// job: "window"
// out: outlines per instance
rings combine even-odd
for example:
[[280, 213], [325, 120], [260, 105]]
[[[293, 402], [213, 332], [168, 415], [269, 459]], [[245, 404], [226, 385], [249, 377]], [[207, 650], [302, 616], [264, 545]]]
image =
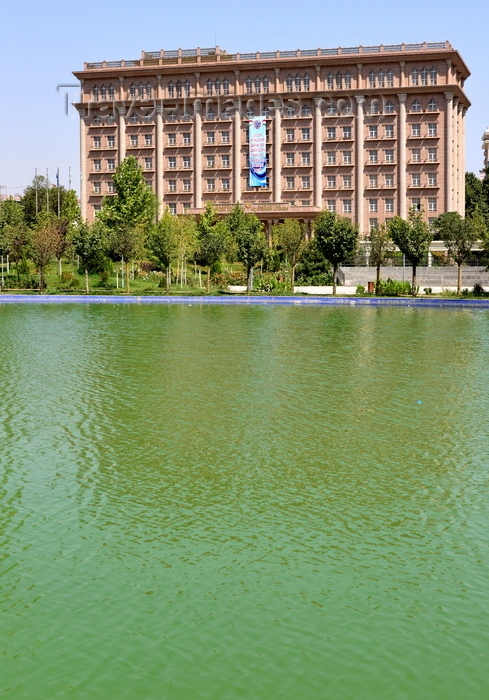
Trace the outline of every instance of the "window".
[[428, 104], [428, 111], [431, 112], [436, 112], [437, 110], [437, 104], [435, 100], [433, 99], [431, 99]]
[[111, 148], [115, 147], [115, 136], [111, 135], [110, 134], [107, 138], [107, 145], [110, 149]]
[[153, 180], [151, 179], [146, 179], [145, 182], [146, 186], [151, 189], [153, 188]]
[[414, 137], [420, 137], [421, 135], [421, 127], [420, 123], [416, 123], [411, 125], [411, 135]]
[[411, 111], [414, 112], [420, 112], [421, 110], [421, 105], [419, 101], [420, 100], [414, 100], [411, 107]]
[[152, 157], [145, 157], [144, 159], [145, 169], [148, 170], [152, 169], [153, 161]]
[[112, 158], [107, 160], [107, 164], [109, 172], [110, 171], [114, 171], [115, 169], [115, 159]]
[[170, 170], [176, 169], [176, 157], [172, 156], [168, 158], [168, 166]]
[[389, 100], [385, 105], [385, 110], [384, 110], [386, 114], [392, 114], [394, 111], [394, 107], [393, 103]]
[[336, 85], [336, 89], [342, 90], [343, 80], [341, 72], [337, 72], [335, 79]]
[[377, 213], [378, 209], [378, 200], [376, 199], [369, 199], [369, 212], [372, 213]]
[[393, 163], [394, 161], [394, 150], [392, 149], [386, 149], [385, 152], [385, 162], [388, 163]]
[[387, 86], [389, 87], [393, 87], [394, 83], [394, 74], [392, 69], [389, 69], [387, 72]]
[[170, 98], [174, 97], [174, 85], [173, 81], [169, 81], [168, 86], [168, 97], [170, 97]]
[[378, 151], [376, 150], [369, 150], [369, 163], [377, 163], [378, 161]]
[[307, 73], [303, 78], [304, 91], [309, 91], [310, 89], [310, 78]]
[[430, 84], [432, 85], [436, 85], [437, 83], [437, 69], [434, 67], [432, 67], [430, 71]]
[[168, 134], [168, 144], [171, 146], [175, 146], [176, 144], [176, 135], [175, 133], [172, 133]]
[[428, 85], [428, 72], [426, 68], [424, 66], [420, 73], [421, 77], [421, 85]]
[[139, 99], [143, 99], [144, 97], [144, 87], [143, 83], [140, 83], [138, 87], [138, 95]]
[[346, 164], [351, 164], [352, 162], [352, 151], [344, 151], [342, 152], [343, 158], [343, 163]]
[[269, 88], [270, 82], [268, 77], [266, 76], [264, 76], [262, 83], [263, 87], [263, 91], [264, 93], [268, 93], [269, 92]]
[[347, 89], [351, 89], [352, 76], [351, 75], [349, 71], [347, 71], [345, 75], [345, 88]]
[[346, 175], [348, 176], [343, 176], [343, 187], [350, 190], [351, 186], [352, 179], [350, 175]]
[[331, 175], [327, 177], [327, 185], [328, 189], [335, 189], [336, 187], [336, 176], [332, 175]]
[[419, 187], [421, 183], [421, 178], [419, 173], [413, 173], [412, 176], [412, 186], [415, 187]]
[[94, 101], [98, 101], [100, 93], [98, 86], [95, 85], [93, 88], [92, 93], [93, 99]]
[[328, 104], [327, 111], [327, 115], [330, 116], [334, 116], [336, 113], [336, 109], [335, 105], [332, 101]]
[[286, 90], [290, 92], [291, 91], [293, 90], [293, 80], [291, 75], [289, 74], [286, 79]]
[[394, 211], [394, 199], [392, 198], [386, 198], [385, 201], [385, 212], [388, 213], [393, 213]]
[[394, 125], [390, 124], [389, 125], [385, 125], [385, 137], [388, 138], [394, 138]]
[[170, 122], [175, 122], [176, 120], [176, 116], [175, 112], [171, 111], [168, 116], [169, 123]]
[[428, 161], [432, 162], [436, 162], [437, 160], [437, 149], [435, 148], [428, 148]]
[[378, 177], [375, 173], [375, 175], [369, 175], [369, 187], [372, 188], [377, 188], [378, 186]]
[[130, 119], [130, 123], [133, 124], [138, 124], [138, 122], [139, 120], [137, 115], [135, 114], [133, 114]]
[[304, 105], [301, 110], [301, 115], [306, 117], [311, 115], [311, 110], [309, 106], [310, 105]]
[[145, 134], [145, 146], [152, 146], [153, 142], [153, 138], [152, 134]]
[[146, 96], [147, 98], [151, 98], [152, 96], [152, 85], [149, 83], [147, 83], [146, 88]]
[[328, 127], [327, 130], [327, 138], [331, 140], [336, 138], [336, 127], [332, 126], [334, 127]]
[[310, 200], [301, 200], [301, 205], [304, 206], [310, 206]]
[[295, 162], [295, 154], [293, 153], [287, 153], [286, 156], [286, 162], [287, 166], [294, 166]]
[[221, 156], [222, 166], [223, 167], [227, 168], [230, 167], [230, 156], [226, 154], [225, 154]]
[[352, 131], [350, 126], [346, 126], [348, 127], [343, 127], [343, 138], [348, 140], [351, 139], [351, 135]]
[[330, 72], [327, 77], [327, 88], [331, 90], [335, 89], [334, 88], [334, 77], [332, 73]]
[[378, 74], [378, 86], [383, 88], [384, 86], [385, 88], [385, 74], [383, 70], [381, 69]]
[[378, 224], [378, 219], [376, 218], [370, 218], [369, 221], [369, 229], [371, 233], [373, 229], [377, 228]]
[[294, 85], [295, 83], [295, 90], [297, 91], [301, 91], [301, 77], [297, 74], [295, 78]]
[[223, 83], [223, 94], [225, 95], [229, 95], [229, 80], [226, 78], [224, 78]]
[[431, 137], [436, 137], [437, 135], [437, 124], [435, 123], [429, 123], [428, 126], [428, 136]]
[[97, 212], [101, 211], [101, 205], [99, 204], [95, 204], [94, 207], [93, 206], [95, 212]]
[[215, 180], [212, 178], [208, 179], [207, 180], [207, 191], [214, 191], [215, 189]]
[[107, 191], [109, 194], [113, 194], [114, 192], [114, 185], [113, 181], [111, 181], [107, 183]]
[[93, 148], [95, 149], [99, 149], [101, 146], [101, 138], [100, 136], [97, 136], [93, 137]]
[[207, 132], [207, 144], [211, 144], [211, 145], [215, 143], [215, 135], [214, 131], [209, 131], [211, 132]]
[[101, 169], [101, 160], [99, 159], [94, 159], [93, 163], [93, 167], [94, 171], [100, 171]]
[[293, 142], [294, 140], [295, 135], [294, 133], [294, 129], [286, 129], [286, 138], [288, 142]]
[[223, 144], [227, 144], [230, 143], [230, 132], [228, 131], [222, 131], [221, 134], [221, 141]]
[[376, 76], [375, 71], [371, 70], [369, 74], [369, 87], [371, 88], [375, 88], [376, 86]]
[[183, 182], [183, 191], [186, 192], [190, 192], [191, 190], [191, 180], [189, 179], [184, 179]]
[[352, 200], [350, 199], [344, 199], [343, 202], [343, 213], [348, 214], [352, 212]]
[[329, 165], [333, 165], [336, 164], [336, 152], [334, 151], [328, 151], [327, 154], [327, 162]]
[[293, 177], [287, 177], [286, 180], [286, 189], [290, 190], [294, 189], [295, 185], [295, 178]]
[[436, 212], [437, 210], [437, 199], [436, 197], [430, 198], [432, 197], [428, 198], [428, 211], [431, 212]]
[[213, 155], [209, 155], [211, 156], [207, 156], [207, 167], [210, 168], [214, 168], [215, 166], [215, 156]]
[[394, 175], [392, 174], [386, 174], [385, 177], [385, 186], [388, 187], [393, 187], [394, 185]]
[[109, 114], [107, 118], [107, 124], [111, 125], [115, 123], [115, 117], [113, 114]]
[[377, 115], [378, 113], [378, 102], [376, 99], [372, 99], [371, 102], [369, 112], [372, 115]]
[[437, 186], [437, 174], [435, 173], [429, 173], [428, 176], [428, 185], [431, 186]]
[[371, 125], [369, 128], [369, 138], [374, 138], [374, 139], [378, 138], [378, 127], [375, 125]]
[[411, 74], [411, 85], [416, 86], [418, 85], [418, 70], [417, 68], [413, 68]]
[[191, 136], [190, 132], [184, 132], [183, 135], [183, 144], [186, 145], [190, 145], [191, 143]]
[[310, 140], [310, 129], [308, 128], [302, 128], [301, 131], [301, 137], [303, 141], [306, 140]]
[[176, 215], [177, 211], [177, 207], [176, 203], [169, 203], [168, 205], [170, 212], [172, 215]]
[[412, 149], [411, 154], [411, 162], [415, 163], [419, 163], [421, 159], [420, 157], [421, 151], [420, 153], [420, 149]]
[[184, 93], [185, 97], [190, 97], [191, 88], [191, 84], [189, 80], [187, 79], [184, 84]]
[[172, 192], [176, 192], [177, 186], [177, 181], [174, 179], [170, 179], [169, 182], [169, 191]]
[[183, 212], [186, 213], [190, 210], [190, 202], [183, 202]]
[[225, 191], [229, 191], [230, 189], [230, 179], [228, 178], [224, 178], [221, 180], [222, 186], [222, 190]]
[[336, 201], [332, 199], [328, 199], [327, 202], [327, 208], [329, 212], [335, 213], [336, 211]]
[[302, 189], [310, 189], [310, 177], [308, 176], [303, 176], [302, 179]]
[[421, 209], [421, 199], [419, 198], [412, 198], [411, 203], [412, 206], [416, 211], [420, 211]]
[[209, 78], [206, 83], [206, 89], [207, 95], [212, 95], [213, 93], [213, 83], [212, 79]]
[[214, 110], [211, 108], [207, 111], [206, 115], [206, 119], [208, 120], [212, 120], [214, 119], [216, 115]]
[[289, 105], [287, 108], [286, 112], [286, 116], [289, 117], [294, 117], [295, 115], [295, 109], [293, 105]]
[[137, 147], [138, 145], [138, 135], [131, 135], [130, 139], [131, 141], [131, 147]]
[[218, 77], [215, 81], [215, 93], [216, 95], [220, 95], [221, 93], [221, 82], [219, 78]]
[[101, 191], [101, 183], [99, 182], [94, 182], [93, 186], [94, 188], [94, 192], [95, 194], [99, 194]]
[[310, 153], [308, 152], [303, 152], [301, 155], [302, 161], [302, 165], [310, 165]]

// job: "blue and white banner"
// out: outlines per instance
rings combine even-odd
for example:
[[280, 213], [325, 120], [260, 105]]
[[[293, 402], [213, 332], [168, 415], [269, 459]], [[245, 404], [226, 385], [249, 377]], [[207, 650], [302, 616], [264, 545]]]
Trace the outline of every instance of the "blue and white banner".
[[267, 183], [266, 178], [266, 117], [254, 117], [249, 124], [249, 184], [253, 187], [265, 187]]

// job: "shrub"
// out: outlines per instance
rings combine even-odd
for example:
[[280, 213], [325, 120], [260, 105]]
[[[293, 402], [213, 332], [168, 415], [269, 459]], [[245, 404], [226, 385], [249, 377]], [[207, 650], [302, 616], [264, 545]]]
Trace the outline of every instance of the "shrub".
[[377, 296], [391, 296], [410, 295], [412, 291], [412, 287], [410, 283], [406, 281], [404, 282], [399, 281], [389, 278], [386, 280], [379, 280], [376, 285], [375, 292]]
[[424, 288], [424, 291], [426, 295], [431, 295], [432, 293], [432, 289], [431, 287], [428, 287]]
[[356, 286], [356, 294], [361, 295], [365, 294], [366, 292], [366, 290], [364, 286], [360, 284]]
[[473, 289], [473, 294], [476, 296], [484, 296], [485, 293], [484, 290], [483, 286], [479, 283], [475, 283]]

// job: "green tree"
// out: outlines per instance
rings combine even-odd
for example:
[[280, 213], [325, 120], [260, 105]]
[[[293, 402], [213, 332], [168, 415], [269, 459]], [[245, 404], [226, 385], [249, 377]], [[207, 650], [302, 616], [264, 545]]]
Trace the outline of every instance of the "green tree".
[[[25, 222], [30, 226], [35, 226], [37, 215], [43, 212], [47, 212], [58, 215], [58, 188], [53, 185], [46, 176], [39, 175], [34, 177], [32, 182], [24, 191], [21, 201], [25, 214]], [[60, 208], [63, 209], [64, 201], [68, 191], [63, 186], [59, 186], [59, 194]]]
[[[27, 258], [29, 253], [31, 237], [31, 231], [24, 222], [16, 225], [8, 225], [3, 229], [3, 241], [5, 248], [10, 260], [15, 264], [16, 268], [17, 281], [20, 283], [20, 270], [19, 265], [22, 261], [25, 267]], [[2, 234], [0, 234], [0, 238], [2, 238]]]
[[96, 219], [91, 225], [85, 222], [80, 222], [74, 230], [72, 238], [72, 242], [75, 253], [79, 256], [80, 262], [85, 274], [85, 291], [89, 295], [89, 273], [94, 272], [98, 273], [102, 270], [106, 268], [107, 262], [106, 251], [107, 253], [107, 245], [106, 230], [99, 220]]
[[423, 211], [417, 211], [413, 206], [409, 212], [407, 221], [397, 216], [392, 219], [388, 224], [388, 229], [392, 239], [402, 253], [405, 254], [412, 266], [412, 293], [415, 297], [417, 293], [417, 284], [416, 273], [417, 267], [422, 259], [428, 252], [433, 236], [428, 225], [423, 219]]
[[226, 225], [232, 237], [236, 243], [236, 252], [237, 258], [244, 266], [247, 272], [247, 293], [250, 293], [252, 281], [252, 271], [254, 267], [263, 257], [266, 251], [267, 246], [262, 225], [258, 218], [251, 214], [246, 214], [238, 202], [226, 219]]
[[210, 279], [211, 267], [220, 260], [223, 253], [226, 247], [226, 239], [229, 234], [227, 226], [224, 221], [218, 219], [216, 212], [211, 202], [208, 202], [204, 211], [197, 222], [196, 229], [196, 260], [198, 264], [207, 267], [207, 273], [206, 292], [210, 293]]
[[372, 228], [367, 239], [370, 246], [370, 263], [376, 267], [376, 283], [378, 284], [380, 277], [380, 268], [385, 265], [387, 260], [395, 250], [395, 248], [388, 229], [383, 223]]
[[465, 172], [465, 215], [468, 216], [472, 215], [477, 207], [489, 220], [489, 201], [486, 200], [481, 179], [471, 172]]
[[441, 214], [434, 222], [433, 227], [447, 248], [449, 256], [455, 261], [458, 267], [457, 288], [457, 294], [459, 297], [461, 293], [462, 275], [462, 266], [470, 257], [471, 253], [471, 249], [475, 241], [475, 232], [469, 218], [464, 219], [458, 212], [453, 211]]
[[473, 213], [468, 218], [471, 228], [473, 232], [474, 240], [479, 242], [484, 252], [486, 263], [489, 262], [489, 230], [488, 221], [477, 206]]
[[32, 232], [30, 250], [30, 256], [36, 267], [39, 274], [39, 285], [40, 293], [42, 293], [44, 286], [45, 269], [55, 256], [57, 247], [59, 243], [59, 233], [56, 225], [51, 216], [44, 212], [37, 216], [38, 218]]
[[[19, 229], [23, 225], [24, 217], [24, 211], [22, 205], [17, 201], [12, 198], [8, 198], [0, 202], [0, 255], [3, 258], [7, 256], [11, 257], [10, 253], [11, 241], [15, 231]], [[2, 284], [3, 282], [3, 266], [4, 260], [2, 260]]]
[[333, 295], [336, 295], [337, 277], [339, 265], [349, 257], [355, 253], [358, 243], [358, 231], [356, 226], [347, 218], [338, 216], [337, 214], [325, 210], [319, 214], [314, 223], [314, 233], [317, 240], [317, 244], [324, 256], [333, 265]]
[[305, 237], [305, 227], [296, 219], [286, 219], [284, 222], [273, 227], [273, 236], [277, 243], [283, 251], [291, 268], [291, 293], [294, 293], [296, 267], [307, 244]]
[[333, 280], [330, 263], [327, 261], [317, 243], [317, 239], [313, 238], [307, 245], [304, 250], [296, 269], [297, 280], [302, 284], [316, 286], [331, 285]]
[[167, 207], [162, 216], [155, 226], [150, 230], [148, 238], [148, 245], [150, 252], [165, 272], [166, 276], [166, 291], [169, 291], [171, 279], [171, 263], [177, 252], [177, 245], [178, 227], [176, 224], [176, 218]]
[[126, 267], [126, 292], [130, 292], [129, 277], [129, 263], [142, 254], [148, 233], [155, 221], [157, 209], [157, 198], [145, 182], [142, 169], [133, 156], [126, 157], [115, 171], [113, 179], [115, 195], [104, 199], [101, 212], [98, 217], [106, 227], [110, 235], [110, 248], [114, 256], [124, 259]]

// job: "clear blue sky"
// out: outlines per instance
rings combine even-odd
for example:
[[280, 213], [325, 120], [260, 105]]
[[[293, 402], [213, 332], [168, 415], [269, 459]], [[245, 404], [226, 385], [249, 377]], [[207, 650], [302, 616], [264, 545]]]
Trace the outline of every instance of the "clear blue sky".
[[21, 192], [31, 182], [36, 166], [43, 175], [48, 167], [52, 181], [59, 165], [61, 184], [68, 185], [68, 167], [72, 172], [74, 185], [78, 186], [79, 162], [79, 123], [77, 114], [65, 115], [64, 96], [58, 93], [57, 85], [75, 83], [72, 71], [82, 69], [84, 61], [111, 60], [139, 57], [141, 50], [205, 47], [217, 45], [232, 51], [246, 51], [306, 48], [449, 40], [461, 54], [472, 73], [465, 87], [472, 106], [467, 115], [467, 169], [476, 172], [482, 167], [481, 137], [489, 121], [489, 56], [485, 4], [473, 1], [433, 0], [427, 3], [361, 2], [354, 0], [337, 4], [314, 1], [303, 4], [294, 0], [275, 0], [253, 5], [221, 0], [206, 2], [188, 0], [181, 4], [149, 0], [143, 3], [126, 1], [73, 4], [56, 0], [27, 1], [22, 3], [4, 2], [1, 13], [0, 70], [1, 101], [0, 114], [0, 184], [2, 193]]

